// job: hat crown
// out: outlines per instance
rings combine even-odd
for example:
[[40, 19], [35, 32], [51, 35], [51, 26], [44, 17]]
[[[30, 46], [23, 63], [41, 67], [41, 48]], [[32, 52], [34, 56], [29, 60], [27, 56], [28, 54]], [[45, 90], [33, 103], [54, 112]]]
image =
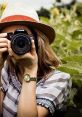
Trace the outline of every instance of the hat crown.
[[26, 16], [31, 18], [38, 22], [39, 22], [39, 18], [37, 13], [35, 9], [34, 9], [29, 6], [28, 5], [25, 1], [24, 3], [22, 2], [17, 2], [13, 4], [13, 2], [9, 2], [11, 3], [8, 3], [1, 17], [1, 20], [9, 16], [20, 15]]
[[39, 19], [38, 15], [36, 11], [36, 10], [29, 6], [29, 4], [26, 0], [26, 2], [22, 0], [22, 2], [17, 0], [13, 2], [13, 0], [12, 1], [10, 0], [11, 1], [8, 0], [9, 2], [6, 7], [0, 19], [0, 30], [1, 30], [6, 27], [8, 26], [15, 25], [19, 25], [32, 26], [32, 27], [37, 29], [38, 30], [39, 30], [45, 35], [48, 37], [49, 43], [52, 43], [55, 37], [55, 33], [54, 29], [50, 26], [46, 24], [40, 22]]

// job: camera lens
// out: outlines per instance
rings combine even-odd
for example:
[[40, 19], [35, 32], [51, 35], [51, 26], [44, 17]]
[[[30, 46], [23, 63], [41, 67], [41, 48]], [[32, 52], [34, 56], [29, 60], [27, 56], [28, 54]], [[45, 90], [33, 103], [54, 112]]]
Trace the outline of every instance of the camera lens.
[[21, 40], [17, 42], [17, 45], [21, 48], [23, 48], [25, 46], [25, 42], [22, 40]]
[[25, 53], [30, 51], [31, 49], [31, 40], [29, 36], [25, 34], [21, 33], [13, 35], [11, 42], [11, 47], [14, 52], [19, 55], [21, 55], [25, 54]]

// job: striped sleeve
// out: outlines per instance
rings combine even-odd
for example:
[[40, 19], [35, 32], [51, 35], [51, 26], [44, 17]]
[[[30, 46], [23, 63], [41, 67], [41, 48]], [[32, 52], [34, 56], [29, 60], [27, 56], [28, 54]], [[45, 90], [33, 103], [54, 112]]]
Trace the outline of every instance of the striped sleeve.
[[66, 105], [65, 105], [67, 101], [67, 98], [69, 94], [71, 88], [71, 84], [70, 75], [66, 73], [62, 72], [59, 72], [59, 71], [55, 73], [51, 76], [50, 77], [50, 78], [46, 80], [46, 81], [42, 83], [42, 82], [38, 84], [37, 89], [37, 93], [36, 91], [37, 95], [37, 98], [36, 96], [37, 100], [37, 105], [43, 106], [43, 107], [47, 108], [52, 115], [55, 113], [55, 110], [62, 110], [64, 109]]
[[7, 71], [8, 67], [6, 62], [5, 61], [4, 66], [1, 71], [1, 90], [4, 92], [6, 92], [8, 88], [9, 84], [9, 80]]

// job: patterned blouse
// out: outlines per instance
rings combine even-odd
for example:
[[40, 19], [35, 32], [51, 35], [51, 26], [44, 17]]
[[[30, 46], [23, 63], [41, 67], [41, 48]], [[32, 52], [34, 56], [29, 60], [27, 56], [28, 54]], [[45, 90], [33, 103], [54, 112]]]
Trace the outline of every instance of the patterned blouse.
[[[61, 110], [65, 109], [66, 105], [67, 98], [69, 94], [71, 86], [71, 84], [70, 75], [67, 73], [56, 70], [55, 70], [47, 77], [49, 78], [45, 80], [43, 77], [38, 83], [37, 81], [36, 96], [37, 105], [43, 106], [43, 107], [47, 108], [52, 115], [54, 114], [56, 110]], [[1, 75], [1, 82], [2, 86], [1, 88], [4, 93], [5, 93], [5, 97], [3, 101], [3, 117], [16, 117], [17, 113], [17, 106], [19, 102], [19, 96], [21, 91], [21, 87], [22, 87], [20, 82], [19, 82], [15, 73], [13, 74], [8, 75], [7, 69], [8, 71], [8, 66], [9, 65], [5, 64], [2, 70]]]

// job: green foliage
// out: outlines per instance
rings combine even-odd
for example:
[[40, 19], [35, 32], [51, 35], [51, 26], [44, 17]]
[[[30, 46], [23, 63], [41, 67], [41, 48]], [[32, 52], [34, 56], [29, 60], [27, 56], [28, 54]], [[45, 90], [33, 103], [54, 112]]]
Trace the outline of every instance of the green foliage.
[[49, 10], [46, 9], [42, 7], [41, 9], [37, 11], [37, 12], [39, 16], [43, 16], [49, 18], [50, 18], [50, 14]]
[[[72, 105], [72, 111], [74, 107], [75, 108], [78, 110], [79, 116], [80, 117], [82, 116], [82, 94], [82, 90], [79, 89], [82, 89], [82, 16], [81, 11], [79, 17], [78, 14], [77, 10], [79, 11], [78, 5], [76, 4], [73, 6], [72, 6], [70, 10], [65, 8], [58, 9], [53, 7], [51, 10], [51, 17], [50, 19], [42, 17], [41, 16], [41, 21], [52, 26], [55, 30], [56, 34], [56, 38], [52, 45], [51, 45], [54, 51], [55, 52], [56, 52], [60, 59], [62, 63], [60, 67], [58, 69], [62, 71], [66, 72], [70, 74], [73, 82], [72, 90], [70, 94], [70, 100], [68, 106]], [[78, 95], [81, 96], [81, 101], [80, 99], [78, 103]], [[80, 6], [80, 10], [82, 7], [82, 6]], [[73, 115], [71, 113], [70, 117]], [[80, 93], [81, 95], [79, 95]], [[67, 115], [66, 117], [68, 117]]]
[[82, 2], [81, 4], [77, 4], [77, 8], [76, 11], [79, 17], [80, 14], [81, 16], [82, 14]]
[[0, 18], [6, 6], [6, 2], [2, 3], [4, 4], [0, 4]]

